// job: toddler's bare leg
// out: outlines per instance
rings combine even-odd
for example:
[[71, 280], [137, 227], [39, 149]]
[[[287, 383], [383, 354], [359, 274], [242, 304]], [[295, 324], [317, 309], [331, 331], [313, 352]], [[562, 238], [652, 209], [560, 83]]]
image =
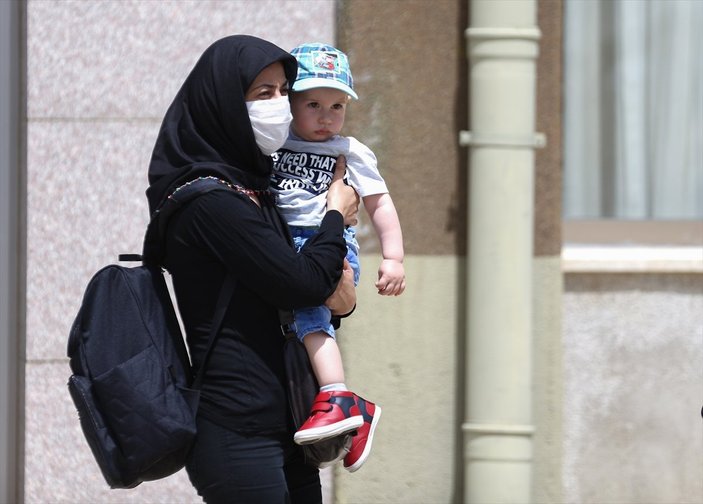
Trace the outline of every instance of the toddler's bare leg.
[[303, 340], [303, 342], [308, 354], [312, 367], [314, 373], [320, 387], [337, 383], [341, 384], [345, 383], [345, 378], [342, 358], [337, 342], [323, 331], [306, 334]]

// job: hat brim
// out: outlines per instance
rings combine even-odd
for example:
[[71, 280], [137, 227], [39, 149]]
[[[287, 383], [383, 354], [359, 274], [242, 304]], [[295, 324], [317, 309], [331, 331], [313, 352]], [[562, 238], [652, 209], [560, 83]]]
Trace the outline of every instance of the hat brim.
[[339, 90], [345, 92], [354, 99], [358, 99], [358, 96], [352, 88], [342, 83], [332, 79], [313, 77], [295, 81], [292, 87], [293, 91], [304, 91], [316, 88], [330, 88]]

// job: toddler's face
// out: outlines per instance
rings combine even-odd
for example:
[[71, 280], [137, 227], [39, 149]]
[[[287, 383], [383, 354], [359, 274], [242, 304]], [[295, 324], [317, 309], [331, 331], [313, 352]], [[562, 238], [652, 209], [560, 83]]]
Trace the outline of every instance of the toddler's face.
[[292, 129], [295, 135], [307, 141], [324, 141], [340, 133], [344, 123], [345, 113], [349, 97], [345, 92], [330, 88], [316, 88], [308, 90], [290, 93], [291, 111], [293, 116]]

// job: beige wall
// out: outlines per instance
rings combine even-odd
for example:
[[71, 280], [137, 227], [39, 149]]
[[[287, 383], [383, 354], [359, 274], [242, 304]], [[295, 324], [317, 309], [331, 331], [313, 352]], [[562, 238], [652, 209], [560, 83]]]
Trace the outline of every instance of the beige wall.
[[362, 282], [360, 286], [357, 311], [340, 332], [340, 340], [346, 361], [348, 383], [360, 395], [382, 406], [383, 414], [374, 441], [372, 455], [362, 469], [351, 475], [339, 467], [336, 471], [335, 494], [338, 503], [426, 503], [455, 502], [457, 474], [461, 475], [462, 443], [458, 429], [463, 413], [457, 398], [462, 396], [462, 381], [458, 374], [463, 353], [461, 342], [457, 340], [457, 329], [461, 326], [459, 299], [461, 264], [457, 257], [409, 255], [404, 265], [412, 286], [399, 298], [382, 297], [375, 292], [372, 281], [380, 259], [373, 255], [365, 255], [362, 260]]
[[536, 503], [565, 503], [562, 490], [562, 465], [564, 448], [563, 427], [563, 386], [562, 307], [563, 280], [561, 266], [562, 239], [561, 234], [562, 160], [561, 124], [562, 102], [562, 3], [549, 0], [540, 0], [538, 4], [538, 25], [541, 32], [537, 65], [537, 107], [536, 130], [546, 136], [546, 147], [536, 150], [534, 195], [535, 199], [534, 229], [533, 296], [533, 400], [532, 407], [535, 427], [532, 500]]
[[[358, 137], [374, 150], [379, 160], [379, 167], [387, 182], [403, 226], [406, 252], [410, 254], [435, 255], [454, 255], [465, 249], [466, 195], [465, 150], [458, 146], [458, 131], [466, 128], [466, 60], [463, 54], [463, 34], [467, 21], [465, 2], [457, 0], [403, 0], [401, 10], [396, 0], [340, 2], [338, 36], [340, 48], [349, 52], [360, 99], [350, 105], [345, 129], [348, 134]], [[362, 242], [365, 251], [377, 250], [377, 241], [371, 237], [371, 230], [362, 228], [362, 238], [370, 237]]]
[[379, 168], [386, 179], [403, 225], [406, 259], [407, 290], [400, 298], [381, 298], [372, 287], [379, 264], [378, 243], [367, 224], [362, 224], [360, 236], [364, 258], [357, 312], [344, 326], [341, 339], [349, 381], [355, 390], [382, 405], [384, 411], [369, 463], [351, 477], [338, 468], [334, 494], [340, 503], [377, 502], [412, 503], [456, 502], [462, 495], [462, 440], [459, 428], [463, 418], [463, 326], [464, 258], [459, 254], [466, 248], [466, 192], [465, 151], [458, 146], [458, 131], [466, 126], [466, 60], [461, 51], [467, 4], [456, 0], [404, 0], [400, 10], [398, 2], [385, 0], [371, 2], [344, 2], [340, 3], [338, 38], [340, 47], [350, 54], [360, 100], [349, 105], [347, 131], [370, 145], [379, 159]]
[[[355, 66], [361, 100], [350, 108], [348, 128], [375, 148], [381, 168], [388, 181], [402, 220], [408, 259], [408, 292], [396, 300], [381, 299], [368, 288], [362, 285], [359, 312], [346, 326], [342, 343], [345, 354], [350, 355], [348, 375], [357, 382], [380, 372], [378, 395], [389, 405], [369, 467], [377, 467], [384, 475], [369, 471], [336, 481], [339, 502], [353, 502], [360, 495], [373, 495], [381, 502], [459, 502], [463, 497], [463, 437], [459, 427], [464, 420], [464, 405], [466, 333], [465, 266], [467, 215], [467, 151], [458, 145], [458, 130], [467, 129], [467, 68], [464, 31], [469, 25], [469, 2], [457, 0], [405, 0], [401, 11], [395, 1], [351, 2], [342, 3], [338, 38], [342, 47], [348, 50]], [[548, 147], [537, 156], [535, 245], [534, 324], [535, 343], [534, 402], [536, 432], [534, 442], [535, 502], [561, 502], [561, 262], [561, 223], [559, 207], [560, 183], [561, 5], [547, 2], [548, 7], [539, 11], [544, 46], [539, 62], [540, 82], [538, 96], [538, 130], [548, 134]], [[378, 258], [373, 255], [365, 256], [367, 285], [374, 277]], [[373, 239], [363, 243], [367, 252], [378, 247]], [[368, 318], [377, 319], [383, 330], [375, 330]], [[372, 310], [378, 310], [377, 316], [363, 315]], [[402, 355], [403, 365], [395, 356]]]

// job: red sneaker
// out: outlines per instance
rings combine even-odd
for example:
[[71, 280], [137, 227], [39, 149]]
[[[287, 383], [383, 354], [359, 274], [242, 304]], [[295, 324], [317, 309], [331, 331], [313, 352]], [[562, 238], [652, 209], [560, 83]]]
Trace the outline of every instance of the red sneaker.
[[355, 399], [356, 395], [349, 391], [333, 391], [329, 392], [321, 392], [315, 397], [310, 416], [294, 435], [294, 441], [300, 445], [308, 444], [334, 437], [359, 428], [364, 424], [364, 419], [360, 412]]
[[345, 468], [350, 472], [355, 472], [364, 464], [370, 453], [373, 439], [374, 432], [376, 428], [382, 412], [381, 407], [369, 402], [358, 396], [356, 396], [358, 407], [365, 421], [352, 438], [352, 443], [349, 453], [345, 456], [343, 464]]

